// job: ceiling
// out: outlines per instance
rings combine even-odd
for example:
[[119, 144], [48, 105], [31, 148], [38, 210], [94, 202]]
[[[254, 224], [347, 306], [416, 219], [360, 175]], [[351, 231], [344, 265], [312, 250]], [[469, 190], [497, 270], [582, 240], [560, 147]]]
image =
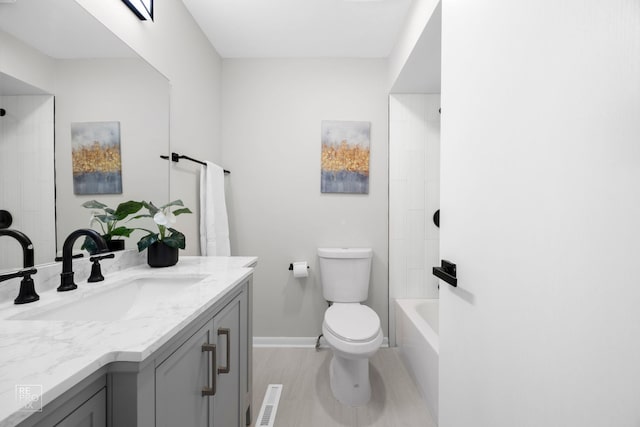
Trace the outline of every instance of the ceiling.
[[19, 0], [14, 3], [8, 3], [0, 0], [0, 30], [7, 33], [51, 57], [59, 59], [110, 57], [134, 57], [135, 53], [111, 32], [73, 0]]
[[[413, 0], [183, 0], [185, 5], [221, 56], [227, 58], [388, 58], [403, 28]], [[136, 57], [135, 53], [73, 0], [20, 0], [14, 3], [6, 3], [0, 0], [0, 31], [4, 31], [54, 58]], [[412, 53], [394, 87], [393, 92], [413, 92], [436, 93], [440, 91], [440, 13], [439, 6]], [[4, 76], [0, 76], [0, 83], [6, 86], [11, 82]]]
[[412, 1], [411, 0], [182, 0], [217, 51], [224, 58], [309, 58], [332, 57], [368, 58], [384, 58], [388, 57], [398, 37]]

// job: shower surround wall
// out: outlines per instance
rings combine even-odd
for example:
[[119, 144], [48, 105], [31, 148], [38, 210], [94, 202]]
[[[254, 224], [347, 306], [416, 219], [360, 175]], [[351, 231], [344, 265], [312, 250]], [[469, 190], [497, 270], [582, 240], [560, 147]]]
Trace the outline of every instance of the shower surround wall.
[[[431, 273], [432, 266], [439, 265], [439, 230], [433, 222], [433, 213], [439, 209], [440, 143], [440, 95], [424, 94], [394, 94], [389, 97], [389, 124], [390, 128], [389, 155], [389, 313], [390, 322], [394, 322], [394, 300], [398, 298], [438, 298], [438, 281]], [[390, 324], [390, 343], [395, 345], [395, 326]]]
[[[55, 257], [55, 233], [54, 158], [54, 148], [53, 95], [31, 95], [29, 96], [0, 96], [0, 107], [6, 109], [6, 115], [0, 119], [0, 182], [13, 184], [0, 186], [0, 208], [9, 211], [13, 216], [12, 228], [22, 231], [28, 235], [34, 244], [36, 264], [49, 262]], [[15, 239], [5, 238], [0, 239], [0, 270], [22, 268], [22, 251]]]

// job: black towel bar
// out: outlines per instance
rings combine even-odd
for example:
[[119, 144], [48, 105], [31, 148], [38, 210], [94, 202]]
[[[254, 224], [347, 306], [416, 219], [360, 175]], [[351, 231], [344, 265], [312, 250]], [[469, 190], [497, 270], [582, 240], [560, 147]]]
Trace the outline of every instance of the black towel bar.
[[[171, 154], [171, 160], [174, 162], [179, 162], [180, 159], [185, 159], [200, 164], [204, 166], [208, 166], [205, 162], [195, 159], [185, 155], [181, 155], [177, 153], [173, 152]], [[164, 159], [169, 159], [169, 156], [161, 155], [159, 156]], [[230, 174], [230, 171], [224, 169], [224, 174]]]
[[453, 287], [457, 287], [456, 265], [446, 260], [441, 260], [441, 267], [433, 267], [432, 272], [435, 276], [443, 280]]

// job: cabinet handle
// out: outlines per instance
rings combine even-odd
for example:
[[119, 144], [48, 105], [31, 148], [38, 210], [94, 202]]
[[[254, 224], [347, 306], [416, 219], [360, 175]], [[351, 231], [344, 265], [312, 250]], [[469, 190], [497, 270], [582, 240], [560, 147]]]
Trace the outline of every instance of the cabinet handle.
[[218, 369], [218, 373], [222, 374], [226, 374], [230, 372], [230, 328], [218, 328], [218, 336], [222, 335], [226, 335], [226, 365], [224, 368], [220, 367]]
[[211, 344], [207, 343], [202, 345], [202, 352], [212, 352], [211, 373], [211, 387], [202, 387], [202, 396], [214, 396], [216, 393], [216, 380], [217, 376], [216, 371], [217, 360], [216, 351], [216, 344]]

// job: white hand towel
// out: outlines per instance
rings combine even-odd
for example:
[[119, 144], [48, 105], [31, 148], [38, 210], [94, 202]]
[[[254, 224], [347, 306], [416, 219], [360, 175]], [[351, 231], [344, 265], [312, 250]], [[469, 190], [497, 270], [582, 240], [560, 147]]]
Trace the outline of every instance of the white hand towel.
[[224, 170], [219, 166], [213, 163], [206, 161], [207, 166], [202, 166], [200, 174], [200, 234], [201, 256], [230, 256], [230, 246], [228, 220], [225, 198], [224, 187]]

